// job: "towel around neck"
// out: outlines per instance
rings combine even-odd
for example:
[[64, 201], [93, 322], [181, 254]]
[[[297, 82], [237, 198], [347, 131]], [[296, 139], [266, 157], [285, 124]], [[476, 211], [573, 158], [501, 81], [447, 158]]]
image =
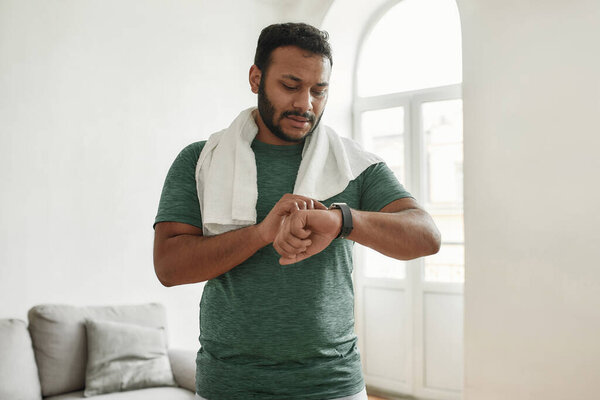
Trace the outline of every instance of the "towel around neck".
[[[210, 236], [256, 224], [256, 204], [258, 197], [256, 164], [251, 145], [259, 130], [252, 114], [256, 108], [253, 107], [241, 112], [229, 127], [210, 136], [199, 156], [195, 173], [197, 190], [203, 224], [203, 235]], [[321, 122], [310, 136], [306, 138], [293, 193], [322, 201], [341, 193], [347, 186], [350, 181], [356, 178], [371, 165], [383, 161], [377, 155], [364, 151], [355, 141], [340, 136]]]

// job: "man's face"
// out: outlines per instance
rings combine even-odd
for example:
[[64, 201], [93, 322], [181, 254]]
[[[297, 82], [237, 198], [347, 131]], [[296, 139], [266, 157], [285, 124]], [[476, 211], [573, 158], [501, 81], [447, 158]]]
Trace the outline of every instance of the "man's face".
[[258, 108], [260, 117], [269, 132], [259, 132], [259, 140], [275, 144], [286, 144], [302, 142], [304, 138], [312, 133], [319, 123], [327, 101], [329, 79], [331, 71], [330, 61], [325, 57], [306, 51], [294, 46], [286, 46], [275, 49], [271, 55], [271, 61], [266, 71], [262, 72], [258, 89]]

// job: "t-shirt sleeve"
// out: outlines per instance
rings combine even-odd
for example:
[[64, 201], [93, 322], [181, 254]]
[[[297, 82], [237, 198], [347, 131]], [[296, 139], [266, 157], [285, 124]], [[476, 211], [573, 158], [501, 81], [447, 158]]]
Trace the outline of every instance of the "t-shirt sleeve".
[[201, 228], [202, 226], [202, 221], [199, 203], [197, 195], [195, 175], [195, 170], [200, 153], [206, 141], [194, 143], [188, 146], [181, 151], [171, 166], [165, 180], [154, 225], [160, 222], [177, 222], [189, 224]]
[[384, 162], [369, 166], [361, 175], [362, 181], [362, 187], [360, 205], [360, 210], [371, 211], [379, 211], [388, 204], [396, 200], [412, 196], [397, 179], [394, 174]]

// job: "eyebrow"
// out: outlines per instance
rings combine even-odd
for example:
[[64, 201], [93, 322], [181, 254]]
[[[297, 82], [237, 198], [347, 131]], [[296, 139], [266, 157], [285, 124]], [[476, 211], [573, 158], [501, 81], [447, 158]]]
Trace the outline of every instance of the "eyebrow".
[[[302, 79], [298, 77], [291, 74], [286, 74], [281, 76], [283, 78], [292, 80], [296, 82], [302, 82]], [[316, 84], [316, 85], [320, 87], [325, 87], [329, 86], [328, 82], [320, 82]]]

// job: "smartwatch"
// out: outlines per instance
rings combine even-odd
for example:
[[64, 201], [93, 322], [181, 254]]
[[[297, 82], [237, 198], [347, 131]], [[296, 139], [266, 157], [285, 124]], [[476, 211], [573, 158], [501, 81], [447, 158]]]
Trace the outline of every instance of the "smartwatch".
[[344, 239], [351, 233], [353, 229], [352, 214], [349, 206], [345, 203], [332, 203], [328, 209], [340, 209], [342, 214], [342, 227], [340, 232], [336, 238], [340, 238]]

